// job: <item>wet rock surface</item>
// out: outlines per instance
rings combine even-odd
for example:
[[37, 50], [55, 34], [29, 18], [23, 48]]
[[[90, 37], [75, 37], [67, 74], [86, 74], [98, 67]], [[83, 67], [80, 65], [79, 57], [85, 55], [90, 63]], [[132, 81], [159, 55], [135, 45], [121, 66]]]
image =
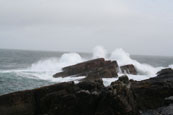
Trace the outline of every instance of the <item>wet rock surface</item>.
[[120, 67], [122, 73], [129, 74], [137, 75], [137, 72], [134, 66], [135, 65], [130, 64], [129, 65], [125, 65]]
[[[138, 82], [137, 85], [132, 85], [135, 86], [134, 90], [135, 96], [136, 94], [139, 109], [142, 110], [141, 115], [173, 115], [173, 71], [170, 69], [164, 69], [158, 72], [158, 76], [154, 78], [151, 78], [151, 79]], [[147, 88], [147, 89], [149, 90], [145, 90], [143, 87]], [[142, 94], [146, 96], [141, 96]], [[148, 88], [146, 87], [150, 87]]]
[[172, 111], [173, 82], [172, 77], [168, 76], [166, 73], [164, 77], [157, 77], [146, 80], [141, 81], [137, 81], [129, 80], [127, 76], [122, 76], [116, 81], [111, 83], [111, 85], [107, 87], [104, 86], [102, 80], [88, 81], [84, 81], [77, 84], [73, 82], [62, 83], [44, 87], [37, 89], [19, 92], [9, 94], [0, 96], [0, 111], [1, 115], [141, 115], [172, 115], [173, 109]]
[[173, 104], [173, 96], [171, 96], [166, 98], [165, 99], [165, 105]]
[[84, 62], [74, 65], [66, 67], [64, 67], [60, 73], [56, 73], [53, 77], [60, 77], [75, 76], [75, 77], [79, 76], [83, 76], [96, 78], [96, 76], [102, 78], [107, 77], [105, 78], [113, 77], [117, 77], [118, 75], [117, 76], [118, 70], [118, 65], [116, 61], [105, 61], [105, 59], [103, 58], [99, 58], [97, 59], [96, 59]]
[[[112, 83], [112, 85], [108, 87], [104, 87], [103, 82], [102, 80], [97, 80], [93, 82], [88, 81], [82, 82], [78, 84], [74, 84], [74, 82], [56, 84], [54, 85], [41, 88], [33, 90], [26, 91], [14, 93], [6, 95], [0, 96], [0, 109], [1, 115], [57, 115], [125, 115], [123, 114], [132, 115], [137, 115], [139, 114], [138, 110], [136, 106], [136, 103], [133, 97], [133, 94], [129, 87], [129, 83], [125, 84], [120, 81]], [[13, 100], [11, 101], [6, 101], [4, 100]]]
[[164, 77], [165, 75], [168, 76], [173, 76], [173, 69], [171, 68], [167, 68], [165, 69], [160, 70], [162, 71], [157, 72], [158, 77]]
[[83, 80], [93, 81], [102, 78], [109, 78], [116, 77], [118, 76], [119, 68], [121, 69], [122, 73], [131, 74], [137, 75], [137, 72], [135, 68], [132, 64], [119, 67], [117, 62], [115, 61], [106, 60], [103, 58], [99, 58], [97, 59], [96, 59], [84, 62], [74, 65], [69, 66], [62, 69], [62, 72], [56, 73], [56, 74], [52, 76], [56, 78], [59, 77], [75, 76], [73, 77], [81, 76], [85, 76], [87, 77]]
[[145, 112], [140, 114], [143, 115], [173, 115], [173, 104], [166, 106], [158, 108], [158, 109], [152, 110], [148, 110]]

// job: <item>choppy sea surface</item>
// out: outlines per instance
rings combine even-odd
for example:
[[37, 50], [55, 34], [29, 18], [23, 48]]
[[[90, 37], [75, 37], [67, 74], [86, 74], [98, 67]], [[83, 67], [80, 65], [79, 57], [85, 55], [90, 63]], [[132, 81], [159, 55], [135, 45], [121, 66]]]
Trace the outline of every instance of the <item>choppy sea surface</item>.
[[[71, 65], [91, 59], [102, 57], [112, 60], [117, 60], [118, 64], [121, 65], [130, 64], [134, 64], [139, 74], [140, 75], [128, 75], [130, 79], [141, 80], [156, 76], [157, 71], [158, 71], [163, 68], [168, 67], [173, 67], [173, 57], [151, 56], [143, 56], [131, 55], [126, 52], [122, 49], [116, 49], [110, 54], [106, 54], [106, 52], [101, 48], [95, 48], [94, 52], [90, 54], [82, 53], [68, 52], [70, 53], [57, 52], [35, 51], [13, 50], [0, 49], [0, 95], [1, 95], [13, 92], [18, 91], [36, 88], [43, 86], [44, 86], [61, 82], [72, 81], [78, 82], [79, 79], [84, 78], [84, 76], [82, 76], [78, 78], [71, 77], [63, 78], [54, 78], [51, 76], [57, 72], [61, 71], [61, 68], [66, 66]], [[117, 80], [117, 78], [110, 78], [108, 79], [103, 79], [105, 85], [109, 85], [112, 81]]]

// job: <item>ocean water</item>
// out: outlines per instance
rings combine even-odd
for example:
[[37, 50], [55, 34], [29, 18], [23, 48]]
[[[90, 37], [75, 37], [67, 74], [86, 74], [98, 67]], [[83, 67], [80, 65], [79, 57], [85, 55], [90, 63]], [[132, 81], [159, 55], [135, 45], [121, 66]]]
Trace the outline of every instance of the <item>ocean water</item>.
[[[106, 59], [117, 60], [119, 65], [132, 64], [134, 64], [139, 74], [140, 75], [128, 75], [130, 79], [139, 80], [147, 79], [151, 77], [155, 77], [157, 72], [158, 71], [163, 68], [169, 67], [173, 67], [173, 57], [150, 56], [143, 56], [131, 55], [126, 52], [122, 49], [115, 49], [112, 53], [108, 54], [107, 55], [106, 50], [101, 47], [96, 47], [91, 54], [83, 53], [65, 52], [67, 53], [59, 52], [54, 52], [34, 51], [14, 50], [10, 50], [0, 49], [0, 95], [1, 95], [13, 92], [18, 91], [36, 88], [43, 86], [44, 86], [61, 82], [72, 81], [76, 81], [74, 82], [78, 83], [80, 79], [84, 78], [84, 76], [79, 77], [75, 78], [74, 77], [60, 78], [53, 78], [52, 75], [56, 73], [61, 71], [61, 68], [66, 66], [71, 65], [91, 59], [102, 57]], [[111, 82], [117, 80], [117, 78], [106, 78], [108, 79], [103, 79], [104, 81], [105, 86], [109, 85]], [[123, 74], [119, 73], [120, 77]]]

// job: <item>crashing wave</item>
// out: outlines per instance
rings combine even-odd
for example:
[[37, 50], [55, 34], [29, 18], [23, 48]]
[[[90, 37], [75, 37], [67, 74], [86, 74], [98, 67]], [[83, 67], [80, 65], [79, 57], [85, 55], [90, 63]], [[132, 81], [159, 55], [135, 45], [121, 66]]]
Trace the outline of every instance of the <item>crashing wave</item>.
[[[58, 78], [54, 78], [52, 77], [55, 73], [60, 72], [63, 67], [76, 64], [81, 62], [86, 61], [86, 59], [82, 57], [77, 53], [66, 53], [61, 56], [62, 57], [58, 57], [50, 58], [45, 60], [41, 60], [35, 63], [34, 63], [29, 67], [25, 69], [18, 70], [14, 70], [6, 71], [7, 72], [13, 72], [21, 76], [28, 77], [37, 78], [39, 79], [52, 81], [57, 82], [73, 81], [78, 80], [84, 78], [82, 75], [82, 77], [74, 78], [76, 77]], [[93, 51], [93, 55], [91, 58], [91, 59], [96, 58], [105, 58], [111, 60], [116, 60], [120, 66], [122, 65], [133, 64], [140, 75], [128, 75], [130, 79], [139, 80], [147, 79], [151, 77], [154, 77], [158, 71], [165, 67], [154, 67], [148, 64], [138, 62], [138, 61], [131, 58], [129, 53], [125, 52], [124, 50], [120, 48], [113, 51], [109, 57], [107, 54], [107, 50], [100, 46], [96, 46]], [[105, 84], [107, 84], [107, 85], [112, 81], [118, 79], [116, 78], [105, 78], [107, 79], [103, 79]], [[173, 65], [168, 66], [172, 68], [173, 68]], [[121, 73], [118, 74], [121, 75]]]

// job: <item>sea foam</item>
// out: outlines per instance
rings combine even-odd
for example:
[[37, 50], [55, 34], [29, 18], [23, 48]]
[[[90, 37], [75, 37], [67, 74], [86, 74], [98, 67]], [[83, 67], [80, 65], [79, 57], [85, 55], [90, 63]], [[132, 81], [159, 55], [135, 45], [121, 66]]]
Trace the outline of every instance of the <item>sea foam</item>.
[[113, 60], [117, 60], [117, 61], [120, 66], [129, 64], [133, 64], [137, 70], [138, 73], [142, 75], [146, 75], [153, 76], [157, 73], [157, 71], [161, 69], [161, 67], [154, 67], [148, 64], [141, 63], [136, 60], [135, 60], [131, 58], [129, 53], [126, 52], [122, 49], [121, 48], [114, 50], [111, 54], [110, 59]]
[[86, 60], [82, 58], [79, 54], [75, 53], [67, 53], [63, 54], [60, 58], [50, 58], [45, 60], [41, 60], [31, 65], [31, 67], [27, 68], [27, 71], [31, 72], [32, 70], [32, 73], [25, 72], [25, 74], [31, 74], [36, 77], [44, 80], [47, 80], [59, 82], [70, 81], [78, 79], [80, 79], [80, 77], [76, 78], [72, 77], [74, 78], [66, 77], [68, 78], [56, 78], [56, 79], [52, 77], [55, 73], [62, 71], [61, 69], [64, 67], [71, 65], [73, 65], [84, 61]]
[[100, 46], [96, 46], [93, 50], [93, 58], [107, 58], [107, 51], [104, 47]]
[[173, 65], [169, 65], [170, 68], [173, 68]]
[[[77, 53], [66, 53], [59, 57], [54, 57], [38, 61], [38, 62], [31, 64], [31, 66], [27, 68], [23, 69], [14, 70], [4, 71], [0, 71], [1, 72], [12, 72], [17, 74], [21, 76], [22, 77], [27, 77], [31, 78], [38, 79], [46, 80], [56, 82], [62, 82], [73, 81], [77, 82], [81, 79], [85, 77], [84, 76], [78, 77], [69, 77], [63, 78], [62, 77], [56, 78], [51, 77], [56, 73], [62, 71], [61, 69], [66, 66], [72, 65], [89, 60], [82, 57]], [[148, 64], [138, 62], [138, 61], [131, 58], [129, 53], [125, 52], [123, 49], [119, 48], [120, 49], [116, 49], [109, 55], [111, 56], [108, 55], [107, 50], [100, 46], [96, 46], [93, 51], [93, 56], [89, 59], [98, 58], [105, 58], [111, 60], [115, 60], [118, 62], [119, 66], [129, 64], [133, 64], [137, 70], [137, 73], [138, 71], [139, 75], [128, 75], [129, 79], [140, 80], [148, 79], [148, 78], [156, 76], [156, 73], [164, 67], [154, 67]], [[110, 85], [111, 82], [117, 80], [117, 78], [103, 78], [104, 83], [106, 86]], [[120, 75], [118, 76], [124, 75], [121, 73], [117, 73]], [[172, 68], [173, 68], [173, 65], [168, 66]]]

